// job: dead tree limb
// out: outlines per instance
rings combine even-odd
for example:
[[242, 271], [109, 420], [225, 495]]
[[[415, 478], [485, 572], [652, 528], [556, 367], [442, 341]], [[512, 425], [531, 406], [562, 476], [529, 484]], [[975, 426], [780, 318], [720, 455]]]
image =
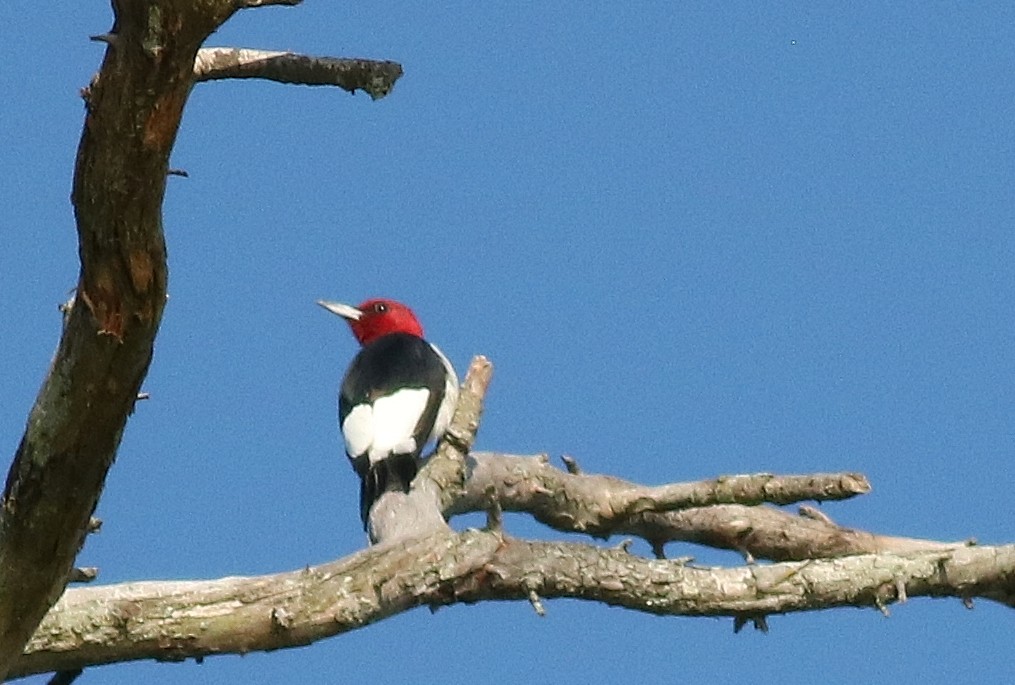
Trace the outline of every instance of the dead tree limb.
[[199, 49], [194, 65], [195, 80], [199, 82], [222, 79], [256, 78], [291, 84], [337, 86], [351, 93], [361, 89], [376, 100], [388, 95], [403, 72], [400, 64], [390, 61], [312, 56], [285, 51], [270, 51], [242, 48], [220, 47], [211, 47]]
[[632, 535], [647, 540], [660, 555], [666, 542], [690, 542], [739, 552], [748, 557], [784, 561], [886, 552], [899, 553], [947, 550], [965, 546], [965, 542], [947, 543], [879, 535], [836, 525], [830, 521], [795, 515], [771, 507], [747, 506], [765, 502], [779, 504], [809, 500], [823, 501], [845, 499], [870, 491], [866, 477], [855, 473], [778, 476], [770, 474], [725, 477], [714, 480], [649, 487], [611, 476], [567, 472], [552, 466], [544, 455], [520, 456], [486, 452], [471, 453], [472, 473], [460, 498], [447, 501], [446, 513], [450, 515], [482, 510], [492, 490], [504, 511], [524, 512], [558, 531], [585, 533], [601, 540], [614, 535]]
[[[661, 615], [732, 616], [739, 627], [750, 621], [764, 626], [766, 615], [845, 606], [872, 606], [884, 611], [890, 603], [918, 596], [982, 597], [1015, 604], [1015, 546], [978, 548], [929, 542], [904, 554], [887, 553], [734, 568], [698, 568], [679, 561], [651, 560], [630, 554], [625, 548], [608, 549], [575, 543], [541, 543], [507, 538], [500, 529], [455, 533], [444, 525], [424, 536], [400, 536], [352, 556], [318, 567], [269, 576], [190, 582], [149, 582], [68, 591], [41, 625], [13, 674], [20, 675], [56, 670], [69, 673], [90, 666], [140, 659], [174, 660], [297, 646], [352, 630], [416, 607], [491, 600], [522, 599], [545, 611], [544, 599], [563, 597], [579, 598]], [[639, 513], [629, 514], [625, 505], [615, 523], [649, 515], [671, 516], [735, 506], [748, 511], [761, 510], [737, 504], [666, 511], [676, 503], [675, 492], [691, 493], [686, 501], [697, 504], [730, 497], [717, 481], [646, 487], [604, 476], [567, 474], [548, 466], [545, 459], [480, 453], [467, 457], [477, 429], [492, 366], [480, 356], [471, 364], [448, 437], [420, 474], [410, 494], [436, 509], [444, 492], [453, 492], [475, 508], [486, 508], [492, 500], [514, 510], [538, 511], [561, 499], [573, 500], [570, 530], [582, 530], [573, 520], [591, 516], [606, 522], [609, 502], [639, 502]], [[783, 484], [770, 491], [781, 502], [791, 490], [798, 496], [849, 497], [862, 478], [832, 474], [786, 478], [765, 474], [735, 478], [749, 501], [763, 484]], [[819, 519], [800, 518], [809, 524], [835, 525]]]
[[472, 530], [461, 533], [444, 531], [398, 545], [379, 545], [330, 564], [275, 575], [212, 581], [150, 582], [69, 590], [45, 620], [12, 674], [20, 675], [141, 659], [173, 660], [299, 646], [352, 630], [417, 607], [492, 600], [578, 598], [660, 615], [729, 616], [742, 621], [780, 613], [846, 606], [883, 608], [903, 597], [986, 597], [1011, 604], [1015, 595], [1015, 547], [966, 547], [944, 552], [921, 552], [904, 555], [862, 555], [847, 558], [725, 568], [700, 568], [678, 562], [644, 559], [620, 549], [606, 549], [586, 544], [513, 540], [493, 531]]

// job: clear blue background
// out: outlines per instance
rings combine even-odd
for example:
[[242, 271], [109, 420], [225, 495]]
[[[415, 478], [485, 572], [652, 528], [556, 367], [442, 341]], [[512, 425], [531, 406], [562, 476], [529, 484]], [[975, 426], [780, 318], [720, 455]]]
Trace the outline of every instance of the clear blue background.
[[[164, 215], [171, 267], [170, 298], [148, 380], [97, 511], [106, 526], [89, 540], [79, 562], [101, 567], [101, 582], [254, 574], [293, 569], [343, 556], [361, 547], [354, 476], [341, 453], [335, 417], [335, 387], [356, 346], [343, 324], [313, 301], [391, 295], [414, 305], [433, 339], [463, 371], [473, 353], [488, 354], [497, 366], [478, 446], [503, 451], [576, 455], [585, 469], [655, 483], [743, 472], [862, 471], [875, 485], [871, 495], [825, 508], [838, 521], [885, 533], [995, 543], [1015, 541], [1012, 487], [1015, 277], [1015, 10], [1010, 3], [876, 3], [846, 10], [840, 3], [627, 4], [458, 3], [437, 9], [414, 3], [307, 3], [301, 8], [248, 11], [236, 17], [208, 43], [399, 60], [407, 72], [388, 99], [254, 81], [199, 84], [189, 102], [172, 162], [191, 176], [169, 179]], [[92, 669], [81, 683], [471, 682], [532, 683], [649, 682], [1001, 682], [1012, 678], [1015, 614], [999, 605], [918, 599], [883, 617], [873, 609], [771, 617], [771, 633], [732, 633], [732, 620], [658, 618], [587, 603], [551, 600], [542, 619], [524, 602], [421, 610], [303, 649], [169, 665], [143, 663]], [[4, 3], [0, 165], [0, 297], [5, 321], [0, 346], [0, 439], [12, 455], [59, 335], [61, 303], [77, 280], [76, 236], [68, 196], [83, 113], [78, 93], [101, 63], [104, 47], [87, 39], [112, 25], [108, 2], [75, 2], [38, 10]], [[735, 555], [673, 545], [669, 550], [711, 563], [739, 563]], [[557, 537], [520, 517], [510, 517], [509, 534]]]

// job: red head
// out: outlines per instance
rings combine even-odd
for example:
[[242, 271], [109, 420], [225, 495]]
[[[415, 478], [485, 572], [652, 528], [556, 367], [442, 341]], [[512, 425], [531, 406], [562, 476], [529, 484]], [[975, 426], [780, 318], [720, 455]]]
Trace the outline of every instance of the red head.
[[412, 310], [405, 305], [389, 299], [375, 298], [366, 301], [355, 307], [340, 303], [324, 301], [317, 301], [322, 307], [346, 319], [356, 339], [361, 345], [365, 345], [382, 336], [392, 333], [406, 333], [423, 338], [423, 329]]

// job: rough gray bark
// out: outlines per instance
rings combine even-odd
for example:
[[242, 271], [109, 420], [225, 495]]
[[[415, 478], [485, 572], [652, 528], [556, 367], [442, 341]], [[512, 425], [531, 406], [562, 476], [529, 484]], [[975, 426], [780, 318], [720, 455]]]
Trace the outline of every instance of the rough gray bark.
[[[780, 502], [804, 498], [843, 498], [866, 490], [865, 480], [852, 473], [781, 477], [765, 474], [645, 488], [616, 478], [554, 470], [545, 459], [470, 452], [493, 367], [479, 357], [470, 366], [448, 436], [414, 482], [411, 507], [437, 511], [445, 492], [459, 492], [453, 511], [490, 509], [492, 530], [455, 533], [442, 523], [408, 538], [400, 522], [386, 542], [346, 558], [314, 568], [260, 577], [191, 582], [152, 582], [69, 590], [44, 621], [11, 675], [64, 671], [134, 659], [172, 660], [299, 646], [352, 630], [415, 607], [501, 599], [524, 599], [543, 613], [543, 598], [575, 597], [662, 615], [732, 616], [737, 628], [749, 622], [763, 628], [768, 614], [847, 606], [872, 606], [886, 612], [888, 604], [915, 596], [983, 597], [1015, 605], [1015, 546], [990, 547], [866, 536], [898, 551], [824, 559], [806, 557], [798, 562], [730, 568], [697, 568], [682, 560], [650, 560], [628, 553], [626, 544], [609, 549], [573, 543], [539, 543], [507, 538], [498, 526], [500, 508], [535, 513], [562, 530], [581, 532], [594, 520], [598, 536], [634, 517], [675, 515], [740, 507], [759, 528], [755, 535], [780, 540], [780, 526], [764, 527], [763, 508], [712, 502], [754, 502], [765, 494]], [[824, 527], [829, 537], [837, 527], [825, 518], [799, 518]], [[671, 512], [677, 504], [706, 506]], [[556, 506], [567, 515], [547, 516]], [[821, 550], [823, 536], [812, 537]]]
[[847, 499], [871, 490], [865, 477], [855, 473], [778, 476], [770, 474], [728, 476], [709, 481], [646, 487], [611, 476], [579, 474], [573, 460], [568, 459], [570, 474], [552, 466], [545, 455], [523, 456], [478, 452], [471, 454], [473, 468], [462, 492], [445, 486], [444, 511], [450, 515], [483, 509], [492, 491], [504, 510], [528, 513], [541, 522], [562, 532], [579, 532], [603, 539], [619, 534], [644, 538], [662, 558], [664, 544], [673, 541], [689, 542], [740, 552], [750, 561], [756, 558], [783, 561], [887, 552], [902, 553], [949, 550], [966, 545], [965, 541], [949, 543], [879, 535], [836, 525], [828, 518], [802, 506], [800, 517], [772, 507], [750, 506], [765, 502], [788, 504], [807, 500], [824, 501]]
[[541, 607], [541, 598], [580, 598], [660, 615], [725, 616], [762, 625], [768, 614], [846, 606], [883, 608], [909, 597], [996, 598], [1010, 603], [1015, 595], [1015, 547], [966, 547], [944, 552], [919, 552], [906, 555], [869, 555], [733, 568], [698, 568], [680, 562], [644, 559], [619, 548], [606, 549], [584, 544], [531, 542], [506, 538], [498, 530], [442, 531], [402, 544], [381, 544], [330, 564], [276, 575], [211, 581], [143, 583], [69, 590], [45, 620], [12, 674], [21, 675], [137, 659], [173, 660], [299, 646], [355, 629], [413, 608], [496, 599], [528, 600]]

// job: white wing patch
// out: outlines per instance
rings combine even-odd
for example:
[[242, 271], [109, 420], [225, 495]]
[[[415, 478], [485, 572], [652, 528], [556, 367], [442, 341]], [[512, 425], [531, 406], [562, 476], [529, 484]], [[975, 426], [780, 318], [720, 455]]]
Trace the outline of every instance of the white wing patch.
[[374, 434], [373, 421], [373, 408], [368, 404], [361, 404], [354, 407], [346, 417], [342, 424], [341, 429], [345, 443], [347, 453], [352, 457], [357, 457], [367, 452], [373, 441]]
[[354, 407], [343, 422], [342, 429], [348, 453], [356, 457], [366, 453], [370, 464], [374, 464], [392, 454], [414, 453], [417, 448], [413, 433], [421, 416], [425, 410], [431, 392], [425, 388], [401, 389], [391, 395], [376, 399], [372, 405], [363, 404]]

